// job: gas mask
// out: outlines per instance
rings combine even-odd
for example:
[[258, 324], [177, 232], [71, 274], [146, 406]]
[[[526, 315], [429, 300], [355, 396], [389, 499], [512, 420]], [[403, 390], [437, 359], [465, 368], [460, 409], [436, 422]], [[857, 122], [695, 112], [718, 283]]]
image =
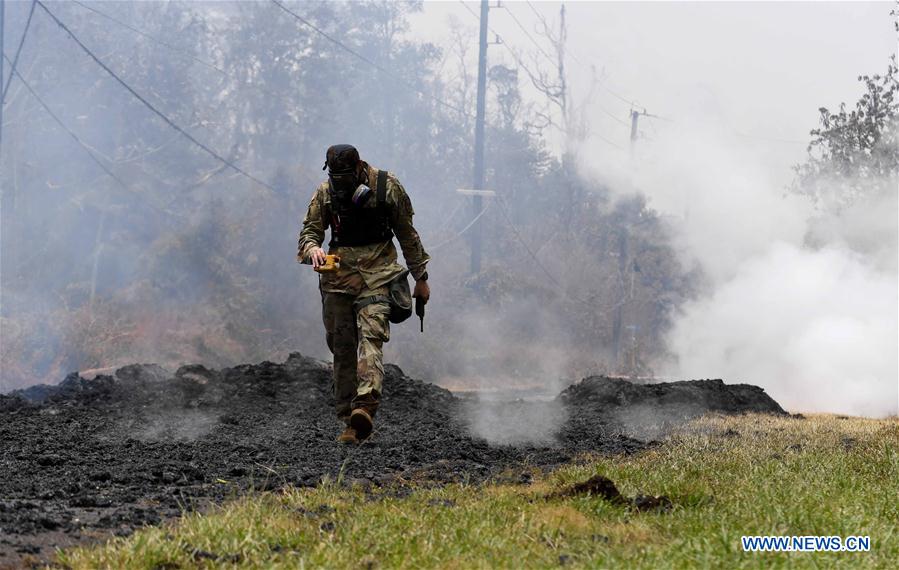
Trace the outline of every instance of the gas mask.
[[363, 183], [359, 183], [355, 173], [349, 175], [339, 175], [329, 174], [330, 185], [335, 198], [342, 203], [351, 203], [357, 207], [362, 207], [367, 201], [371, 195], [372, 191], [370, 187]]
[[327, 168], [331, 190], [335, 198], [343, 204], [351, 203], [359, 208], [369, 199], [371, 192], [371, 188], [360, 182], [357, 173], [357, 166], [360, 161], [358, 151], [352, 145], [340, 144], [329, 147], [326, 153], [326, 160], [323, 170]]
[[339, 202], [345, 203], [350, 201], [358, 185], [355, 169], [348, 172], [339, 172], [330, 171], [328, 176], [330, 184], [331, 191]]

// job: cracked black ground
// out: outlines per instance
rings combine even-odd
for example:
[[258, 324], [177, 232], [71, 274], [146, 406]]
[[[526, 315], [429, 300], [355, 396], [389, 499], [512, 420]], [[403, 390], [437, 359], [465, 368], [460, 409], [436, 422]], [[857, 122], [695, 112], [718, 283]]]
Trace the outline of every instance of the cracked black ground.
[[[384, 396], [372, 440], [355, 447], [334, 442], [339, 429], [330, 404], [330, 366], [295, 353], [283, 364], [267, 362], [214, 371], [198, 365], [183, 366], [173, 375], [155, 365], [133, 365], [118, 369], [114, 375], [86, 380], [73, 373], [57, 386], [37, 386], [0, 397], [0, 567], [51, 558], [55, 548], [131, 532], [249, 490], [316, 485], [325, 477], [372, 486], [401, 485], [409, 481], [431, 484], [494, 479], [528, 482], [530, 469], [551, 469], [588, 453], [627, 454], [645, 449], [663, 431], [701, 413], [785, 412], [759, 388], [710, 380], [643, 385], [602, 377], [590, 377], [562, 392], [555, 401], [565, 409], [567, 418], [550, 444], [490, 445], [486, 440], [470, 435], [463, 400], [437, 386], [409, 378], [396, 366], [387, 365]], [[527, 413], [528, 402], [490, 402], [497, 414]]]

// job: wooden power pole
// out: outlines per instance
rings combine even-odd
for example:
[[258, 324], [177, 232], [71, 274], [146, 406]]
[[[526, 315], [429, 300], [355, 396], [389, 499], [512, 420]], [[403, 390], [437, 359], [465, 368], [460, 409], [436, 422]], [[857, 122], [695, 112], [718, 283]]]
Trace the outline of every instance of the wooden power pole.
[[[483, 190], [484, 184], [484, 143], [485, 121], [486, 85], [488, 14], [489, 10], [488, 0], [481, 0], [478, 68], [477, 101], [475, 132], [473, 180], [472, 188], [476, 190]], [[481, 259], [482, 239], [481, 222], [479, 218], [471, 228], [471, 274], [478, 274], [481, 269]], [[472, 215], [473, 219], [480, 215], [483, 206], [481, 194], [475, 194], [472, 199]]]
[[631, 117], [630, 145], [630, 150], [631, 156], [633, 156], [635, 148], [636, 141], [638, 136], [638, 121], [641, 113], [637, 111], [632, 109], [630, 113]]
[[[2, 93], [4, 89], [4, 49], [5, 9], [5, 0], [0, 0], [0, 93]], [[2, 137], [3, 115], [3, 101], [0, 101], [0, 149], [2, 149]], [[12, 78], [10, 77], [10, 82]]]

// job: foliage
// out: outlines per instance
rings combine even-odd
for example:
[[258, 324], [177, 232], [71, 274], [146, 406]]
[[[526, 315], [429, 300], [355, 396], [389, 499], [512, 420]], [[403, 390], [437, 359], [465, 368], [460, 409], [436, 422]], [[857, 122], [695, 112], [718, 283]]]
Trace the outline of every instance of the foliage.
[[809, 196], [824, 210], [840, 210], [869, 193], [882, 194], [896, 190], [896, 177], [899, 172], [899, 85], [896, 57], [893, 56], [884, 75], [859, 76], [858, 80], [864, 85], [864, 92], [851, 111], [843, 102], [836, 113], [824, 107], [819, 109], [821, 126], [811, 131], [812, 140], [808, 148], [809, 156], [807, 162], [796, 167], [797, 179], [793, 189]]
[[[623, 285], [613, 235], [634, 234], [633, 262], [654, 270], [635, 280], [633, 319], [645, 338], [645, 357], [660, 353], [669, 309], [690, 291], [658, 218], [645, 208], [613, 205], [607, 189], [586, 183], [547, 149], [536, 110], [521, 97], [516, 70], [496, 67], [491, 70], [486, 137], [487, 186], [503, 197], [482, 218], [485, 258], [483, 275], [469, 276], [467, 235], [459, 235], [472, 221], [471, 205], [454, 190], [470, 186], [474, 105], [468, 66], [452, 79], [440, 72], [448, 53], [434, 44], [410, 41], [404, 34], [422, 3], [372, 2], [289, 4], [327, 34], [377, 64], [366, 63], [269, 3], [99, 3], [87, 5], [141, 30], [141, 35], [73, 2], [47, 5], [112, 69], [170, 118], [221, 154], [273, 186], [273, 192], [243, 178], [185, 140], [114, 82], [38, 9], [19, 68], [42, 99], [122, 183], [107, 176], [14, 79], [6, 106], [2, 159], [3, 215], [2, 313], [4, 328], [2, 389], [43, 381], [54, 382], [70, 371], [154, 360], [168, 366], [199, 360], [217, 366], [284, 357], [291, 349], [327, 358], [314, 275], [294, 262], [296, 237], [308, 200], [320, 180], [324, 149], [335, 142], [353, 142], [373, 165], [395, 171], [410, 193], [426, 249], [431, 250], [434, 302], [429, 306], [428, 337], [399, 327], [387, 355], [416, 374], [439, 378], [471, 355], [473, 317], [493, 313], [490, 336], [516, 338], [505, 347], [511, 355], [526, 352], [536, 343], [576, 356], [578, 370], [618, 367], [611, 342], [615, 319], [608, 309], [622, 302]], [[521, 323], [535, 305], [556, 323], [550, 336]], [[662, 288], [667, 302], [649, 301]]]

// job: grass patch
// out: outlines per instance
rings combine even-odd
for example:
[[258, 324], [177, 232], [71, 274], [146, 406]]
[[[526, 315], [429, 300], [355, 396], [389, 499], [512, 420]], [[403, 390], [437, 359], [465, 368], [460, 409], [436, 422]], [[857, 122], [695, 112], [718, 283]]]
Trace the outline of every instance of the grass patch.
[[[407, 496], [398, 496], [387, 489], [370, 492], [325, 484], [315, 489], [289, 490], [239, 498], [204, 515], [189, 514], [176, 523], [142, 530], [99, 546], [78, 548], [58, 553], [59, 562], [71, 568], [196, 568], [230, 566], [245, 568], [345, 567], [352, 568], [433, 567], [441, 568], [594, 567], [682, 568], [687, 567], [846, 567], [895, 568], [899, 553], [899, 421], [815, 416], [799, 419], [751, 415], [739, 417], [709, 417], [692, 422], [659, 447], [630, 457], [596, 458], [583, 465], [568, 466], [527, 486], [499, 485], [452, 485], [439, 488], [419, 488]], [[755, 535], [870, 535], [870, 553], [743, 553], [740, 536]], [[545, 496], [597, 474], [611, 478], [624, 495], [668, 495], [675, 505], [669, 512], [641, 512], [589, 496], [549, 499]]]

